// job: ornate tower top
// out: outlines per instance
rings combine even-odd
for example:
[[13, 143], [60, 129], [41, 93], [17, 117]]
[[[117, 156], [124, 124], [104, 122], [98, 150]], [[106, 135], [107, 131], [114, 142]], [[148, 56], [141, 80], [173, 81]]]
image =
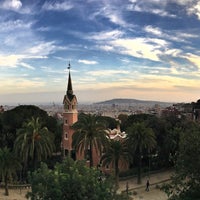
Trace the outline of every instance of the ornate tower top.
[[68, 82], [67, 90], [66, 94], [69, 95], [73, 95], [72, 83], [71, 78], [70, 70], [71, 66], [69, 61], [68, 70], [69, 68]]
[[64, 97], [63, 104], [64, 104], [64, 108], [66, 112], [76, 111], [77, 100], [75, 95], [73, 94], [72, 83], [70, 71], [71, 67], [70, 63], [69, 62], [68, 68], [69, 72], [68, 77], [68, 82], [66, 94]]

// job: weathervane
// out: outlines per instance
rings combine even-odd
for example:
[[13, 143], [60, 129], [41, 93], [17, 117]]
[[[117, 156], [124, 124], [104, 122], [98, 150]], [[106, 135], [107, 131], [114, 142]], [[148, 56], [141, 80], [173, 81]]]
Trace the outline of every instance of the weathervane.
[[68, 69], [70, 70], [71, 67], [70, 62], [69, 60]]

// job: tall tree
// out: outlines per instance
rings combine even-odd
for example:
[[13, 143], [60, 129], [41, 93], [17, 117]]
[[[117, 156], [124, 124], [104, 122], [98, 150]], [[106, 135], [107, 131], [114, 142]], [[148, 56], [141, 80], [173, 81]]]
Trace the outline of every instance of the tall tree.
[[54, 200], [67, 200], [65, 199], [74, 200], [118, 200], [116, 199], [124, 200], [128, 200], [128, 197], [123, 195], [117, 194], [114, 192], [113, 183], [111, 179], [106, 179], [103, 181], [99, 181], [100, 172], [95, 168], [88, 168], [84, 162], [80, 161], [74, 161], [68, 158], [61, 163], [57, 163], [54, 169], [48, 169], [47, 165], [43, 163], [40, 168], [30, 174], [30, 182], [32, 190], [26, 195], [31, 199]]
[[94, 149], [101, 152], [102, 148], [106, 145], [107, 141], [107, 138], [106, 125], [98, 116], [89, 114], [88, 115], [84, 114], [80, 115], [79, 119], [73, 126], [73, 127], [75, 131], [72, 138], [73, 140], [72, 144], [76, 151], [80, 151], [82, 153], [88, 152], [86, 151], [89, 150], [89, 154], [90, 166], [91, 168], [93, 165], [93, 149]]
[[141, 182], [141, 176], [142, 158], [143, 153], [146, 149], [146, 151], [150, 152], [156, 145], [155, 135], [152, 129], [147, 127], [146, 126], [143, 122], [137, 122], [139, 123], [135, 123], [127, 129], [127, 144], [132, 152], [137, 157], [138, 165], [138, 179], [137, 181], [139, 185]]
[[28, 160], [31, 160], [34, 167], [35, 168], [37, 164], [37, 162], [47, 158], [47, 157], [52, 155], [54, 148], [53, 137], [46, 127], [42, 127], [42, 125], [39, 120], [39, 118], [32, 118], [32, 119], [25, 123], [24, 123], [22, 128], [17, 131], [17, 138], [16, 138], [14, 146], [15, 150], [19, 155], [22, 159], [25, 164], [26, 164]]
[[16, 171], [22, 168], [20, 162], [14, 154], [7, 147], [3, 147], [5, 148], [0, 149], [0, 174], [5, 185], [5, 195], [7, 196], [9, 195], [8, 186], [8, 182], [10, 178], [11, 180], [14, 174], [15, 176]]
[[175, 173], [173, 177], [172, 176], [172, 181], [163, 188], [166, 192], [167, 193], [170, 200], [199, 200], [200, 198], [200, 170], [199, 172], [200, 166], [200, 147], [199, 149], [200, 143], [200, 126], [199, 124], [193, 125], [191, 123], [191, 127], [186, 130], [180, 134], [180, 140], [178, 154], [177, 152], [178, 157], [176, 162]]
[[119, 164], [120, 162], [126, 164], [129, 162], [130, 158], [128, 149], [125, 142], [124, 141], [114, 140], [110, 139], [109, 141], [109, 145], [105, 148], [105, 152], [101, 158], [102, 164], [103, 166], [110, 165], [110, 164], [114, 166], [115, 184], [117, 189], [119, 185]]

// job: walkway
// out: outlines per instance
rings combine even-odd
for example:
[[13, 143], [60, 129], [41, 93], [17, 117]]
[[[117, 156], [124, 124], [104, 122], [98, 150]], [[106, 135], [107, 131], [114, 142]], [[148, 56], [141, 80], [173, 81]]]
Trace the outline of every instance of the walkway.
[[[149, 179], [150, 183], [150, 191], [148, 192], [145, 191], [147, 177], [143, 177], [142, 182], [142, 184], [138, 185], [137, 182], [137, 177], [129, 179], [128, 180], [120, 181], [120, 185], [119, 192], [127, 190], [126, 189], [126, 185], [128, 181], [129, 190], [132, 194], [132, 196], [131, 196], [133, 200], [167, 200], [167, 197], [165, 193], [161, 191], [159, 190], [161, 189], [156, 188], [156, 185], [163, 184], [161, 183], [165, 182], [170, 179], [171, 174], [172, 176], [172, 171], [166, 171], [158, 173], [152, 174], [151, 174]], [[26, 194], [28, 190], [26, 189], [21, 190], [17, 189], [11, 189], [9, 190], [10, 194], [11, 195], [7, 197], [2, 194], [4, 194], [4, 190], [2, 189], [0, 189], [0, 200], [25, 200], [25, 194]], [[134, 193], [137, 193], [135, 196]]]
[[[167, 195], [156, 186], [158, 185], [162, 185], [162, 183], [169, 181], [173, 171], [169, 170], [167, 171], [165, 171], [157, 173], [151, 174], [149, 178], [147, 177], [143, 177], [142, 180], [142, 182], [139, 186], [137, 183], [137, 179], [136, 177], [126, 180], [120, 181], [119, 186], [119, 192], [126, 191], [127, 183], [128, 185], [129, 190], [132, 194], [132, 196], [134, 200], [167, 200]], [[149, 192], [145, 191], [147, 178], [148, 179], [149, 179], [150, 185], [149, 190], [150, 188]]]

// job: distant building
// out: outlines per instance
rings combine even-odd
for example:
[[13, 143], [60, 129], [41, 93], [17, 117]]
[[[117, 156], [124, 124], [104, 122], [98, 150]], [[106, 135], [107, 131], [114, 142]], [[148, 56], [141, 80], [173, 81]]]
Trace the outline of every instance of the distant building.
[[3, 113], [4, 111], [4, 109], [2, 105], [0, 107], [0, 113]]
[[199, 101], [198, 99], [196, 103], [192, 103], [193, 113], [193, 120], [196, 121], [200, 122], [200, 98]]

